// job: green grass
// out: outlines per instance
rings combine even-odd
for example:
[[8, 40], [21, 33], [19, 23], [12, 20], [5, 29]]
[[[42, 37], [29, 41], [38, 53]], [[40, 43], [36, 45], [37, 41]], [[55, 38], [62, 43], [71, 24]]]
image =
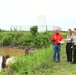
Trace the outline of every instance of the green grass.
[[[44, 69], [42, 67], [41, 69], [37, 71], [35, 75], [76, 75], [76, 65], [74, 64], [72, 64], [66, 61], [66, 54], [65, 49], [65, 45], [63, 45], [61, 51], [61, 59], [60, 63], [53, 63], [53, 61], [51, 60], [49, 61], [47, 65], [46, 65]], [[52, 57], [51, 56], [51, 58], [52, 58]]]
[[[19, 57], [18, 62], [17, 60], [16, 64], [12, 64], [14, 65], [10, 67], [13, 69], [14, 75], [76, 75], [76, 65], [74, 64], [72, 64], [66, 61], [66, 55], [65, 44], [61, 46], [61, 59], [60, 63], [55, 63], [52, 61], [53, 49], [51, 45], [50, 47], [46, 49], [46, 48], [38, 50], [37, 51], [35, 54], [26, 56], [22, 55], [24, 56]], [[28, 74], [24, 74], [27, 72], [28, 72]], [[1, 73], [0, 75], [5, 75]]]

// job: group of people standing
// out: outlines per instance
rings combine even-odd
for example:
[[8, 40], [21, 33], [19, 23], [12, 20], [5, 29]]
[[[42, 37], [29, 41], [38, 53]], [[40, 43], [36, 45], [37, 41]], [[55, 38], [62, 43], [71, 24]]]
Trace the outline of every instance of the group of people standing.
[[[73, 33], [72, 35], [72, 30], [70, 29], [68, 29], [67, 37], [68, 38], [64, 39], [63, 38], [62, 34], [59, 33], [61, 32], [57, 29], [53, 35], [51, 36], [51, 40], [53, 44], [53, 51], [54, 49], [53, 53], [54, 51], [53, 56], [53, 61], [56, 62], [56, 52], [57, 54], [58, 62], [60, 62], [60, 55], [61, 43], [62, 45], [64, 40], [66, 41], [66, 52], [67, 60], [68, 62], [72, 62], [72, 64], [76, 64], [76, 28], [74, 28]], [[73, 59], [73, 60], [72, 61], [72, 59]]]
[[[67, 42], [66, 45], [66, 51], [67, 57], [67, 61], [71, 62], [72, 62], [72, 63], [72, 64], [76, 64], [76, 28], [74, 28], [73, 33], [72, 35], [72, 30], [70, 29], [68, 29], [67, 41], [66, 39]], [[72, 61], [72, 57], [73, 59], [73, 63]]]

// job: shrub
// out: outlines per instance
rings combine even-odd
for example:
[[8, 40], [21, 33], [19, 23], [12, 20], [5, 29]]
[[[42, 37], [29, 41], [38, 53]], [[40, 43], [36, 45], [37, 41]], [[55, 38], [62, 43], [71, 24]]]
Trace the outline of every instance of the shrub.
[[13, 42], [15, 45], [19, 45], [20, 43], [20, 39], [23, 35], [23, 33], [21, 32], [16, 32], [16, 34], [15, 32], [13, 36], [12, 34], [13, 38]]
[[32, 37], [31, 35], [25, 35], [25, 34], [19, 38], [19, 42], [18, 43], [23, 46], [30, 46], [31, 45]]
[[30, 32], [33, 33], [31, 34], [35, 36], [36, 35], [38, 31], [38, 27], [37, 26], [33, 26], [30, 28]]
[[[0, 32], [0, 46], [5, 45], [10, 45], [12, 41], [12, 45], [13, 44], [17, 46], [19, 45], [26, 46], [30, 46], [36, 48], [40, 48], [47, 47], [51, 44], [50, 39], [51, 35], [55, 32], [50, 31], [44, 32], [40, 33], [42, 32], [34, 34], [37, 36], [32, 35], [29, 31], [27, 32], [21, 32], [15, 31], [17, 32], [12, 31], [14, 32]], [[67, 33], [60, 33], [62, 34], [65, 39], [67, 35]], [[36, 32], [37, 32], [37, 31], [36, 30]]]
[[12, 40], [12, 36], [10, 35], [11, 36], [6, 35], [4, 37], [3, 35], [2, 41], [3, 45], [8, 46], [6, 45], [10, 45]]
[[49, 44], [50, 46], [50, 36], [48, 34], [44, 34], [42, 33], [40, 34], [36, 35], [38, 36], [33, 37], [31, 44], [31, 46], [37, 48], [48, 47]]

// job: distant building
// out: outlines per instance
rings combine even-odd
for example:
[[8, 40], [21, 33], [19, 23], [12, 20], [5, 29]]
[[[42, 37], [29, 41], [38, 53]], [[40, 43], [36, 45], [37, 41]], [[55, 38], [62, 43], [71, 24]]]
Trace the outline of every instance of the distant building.
[[40, 16], [37, 16], [37, 22], [38, 28], [38, 32], [42, 32], [46, 31], [46, 16], [42, 15], [38, 15]]

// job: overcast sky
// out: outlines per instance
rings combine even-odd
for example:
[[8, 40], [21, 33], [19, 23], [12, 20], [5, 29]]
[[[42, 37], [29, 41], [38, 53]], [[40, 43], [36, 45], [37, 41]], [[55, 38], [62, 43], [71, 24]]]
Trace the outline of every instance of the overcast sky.
[[52, 25], [60, 26], [62, 29], [63, 30], [67, 30], [68, 28], [72, 28], [72, 30], [75, 26], [76, 28], [76, 0], [0, 0], [0, 28], [3, 29], [8, 29], [6, 30], [10, 29], [10, 26], [13, 25], [20, 25], [18, 26], [22, 25], [22, 26], [26, 25], [30, 26], [28, 25], [36, 25], [38, 24], [37, 20], [38, 16], [42, 15], [46, 17], [46, 22], [45, 22], [46, 24], [51, 26]]

